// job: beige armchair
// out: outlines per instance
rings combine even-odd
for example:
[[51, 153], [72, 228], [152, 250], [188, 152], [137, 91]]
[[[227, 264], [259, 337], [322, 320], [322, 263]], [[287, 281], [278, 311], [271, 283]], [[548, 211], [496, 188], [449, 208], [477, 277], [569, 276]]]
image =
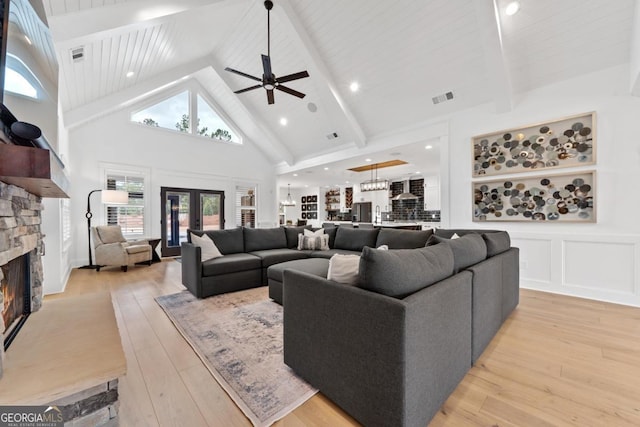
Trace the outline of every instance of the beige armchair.
[[152, 249], [147, 240], [127, 241], [122, 234], [120, 226], [98, 226], [92, 228], [92, 234], [94, 245], [97, 270], [98, 272], [102, 266], [120, 266], [122, 270], [126, 272], [128, 265], [132, 265], [140, 262], [146, 262], [151, 266], [152, 253]]

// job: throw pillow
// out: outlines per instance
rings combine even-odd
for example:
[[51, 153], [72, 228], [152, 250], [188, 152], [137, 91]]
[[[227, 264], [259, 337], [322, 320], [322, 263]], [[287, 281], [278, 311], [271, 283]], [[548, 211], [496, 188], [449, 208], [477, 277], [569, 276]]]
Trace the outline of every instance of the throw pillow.
[[310, 229], [305, 229], [303, 230], [304, 236], [313, 237], [321, 236], [325, 234], [324, 231], [324, 229], [319, 229], [315, 231], [309, 230]]
[[329, 261], [329, 267], [326, 279], [349, 285], [358, 285], [360, 255], [348, 255], [334, 254]]
[[298, 234], [298, 243], [297, 250], [317, 250], [324, 251], [329, 250], [329, 236], [324, 234], [316, 236], [305, 236], [302, 234]]
[[384, 245], [378, 246], [377, 249], [380, 250], [389, 250], [388, 244], [387, 246], [386, 244]]
[[453, 236], [452, 235], [450, 239], [457, 239], [461, 237], [456, 233], [454, 233]]
[[194, 245], [201, 248], [201, 260], [202, 262], [223, 256], [213, 241], [209, 236], [205, 235], [201, 237], [191, 233], [191, 240]]

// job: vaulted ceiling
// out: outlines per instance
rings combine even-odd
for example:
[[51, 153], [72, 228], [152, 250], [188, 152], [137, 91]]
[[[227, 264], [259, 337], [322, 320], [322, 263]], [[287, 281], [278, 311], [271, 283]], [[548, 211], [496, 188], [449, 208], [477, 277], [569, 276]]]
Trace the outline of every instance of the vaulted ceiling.
[[[465, 108], [491, 102], [499, 112], [513, 109], [519, 93], [583, 74], [632, 61], [635, 31], [635, 0], [520, 0], [521, 11], [512, 17], [504, 13], [508, 0], [407, 0], [385, 1], [357, 0], [276, 0], [271, 15], [271, 52], [273, 72], [280, 76], [307, 69], [311, 77], [286, 84], [307, 95], [303, 100], [276, 90], [274, 105], [268, 105], [263, 88], [237, 95], [232, 92], [252, 85], [256, 82], [225, 71], [226, 66], [257, 76], [262, 76], [261, 54], [267, 54], [266, 11], [261, 0], [43, 0], [60, 62], [62, 107], [66, 124], [73, 127], [123, 107], [152, 91], [186, 77], [196, 78], [243, 133], [276, 164], [283, 162], [291, 166], [311, 158], [340, 150], [365, 147], [373, 139], [393, 134]], [[73, 62], [71, 49], [84, 47], [84, 61]], [[451, 92], [454, 99], [434, 105], [432, 98]], [[355, 93], [348, 88], [352, 81], [357, 81], [361, 88]], [[280, 125], [280, 118], [287, 118], [287, 126]]]

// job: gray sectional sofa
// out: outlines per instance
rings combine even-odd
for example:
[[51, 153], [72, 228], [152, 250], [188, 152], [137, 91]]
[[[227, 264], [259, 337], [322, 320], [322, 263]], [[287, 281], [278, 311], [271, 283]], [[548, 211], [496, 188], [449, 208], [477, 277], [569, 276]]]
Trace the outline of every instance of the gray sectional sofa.
[[[189, 243], [183, 243], [183, 282], [191, 292], [200, 297], [268, 284], [270, 297], [284, 306], [284, 361], [299, 375], [361, 423], [368, 426], [425, 426], [482, 353], [508, 316], [519, 303], [519, 251], [511, 246], [508, 233], [491, 230], [454, 230], [416, 231], [385, 229], [364, 230], [339, 228], [326, 231], [330, 236], [331, 251], [299, 251], [294, 249], [301, 227], [259, 230], [239, 229], [207, 232], [225, 256], [200, 263], [200, 249]], [[326, 279], [330, 256], [336, 253], [361, 255], [358, 286], [349, 286]], [[382, 244], [389, 246], [389, 251], [374, 249]], [[454, 232], [463, 238], [449, 240]]]

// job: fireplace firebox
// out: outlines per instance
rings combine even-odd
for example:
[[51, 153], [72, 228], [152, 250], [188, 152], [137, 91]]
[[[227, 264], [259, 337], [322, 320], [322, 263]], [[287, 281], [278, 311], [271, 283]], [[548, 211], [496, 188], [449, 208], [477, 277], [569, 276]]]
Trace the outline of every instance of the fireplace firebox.
[[4, 321], [5, 329], [2, 334], [4, 337], [4, 350], [6, 351], [27, 319], [31, 312], [31, 289], [30, 266], [29, 253], [25, 254], [10, 261], [5, 265], [1, 267], [2, 271], [2, 280], [0, 284], [3, 296], [2, 317]]

